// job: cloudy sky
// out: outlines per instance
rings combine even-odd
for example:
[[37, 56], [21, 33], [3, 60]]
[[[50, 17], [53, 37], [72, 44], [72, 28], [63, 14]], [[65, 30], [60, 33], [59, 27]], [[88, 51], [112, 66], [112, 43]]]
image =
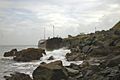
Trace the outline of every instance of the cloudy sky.
[[52, 36], [52, 27], [54, 24], [55, 28], [55, 36], [67, 37], [68, 34], [72, 35], [76, 35], [80, 33], [86, 33], [95, 32], [95, 26], [97, 30], [106, 30], [110, 28], [120, 20], [120, 0], [0, 0], [0, 45], [28, 45], [37, 44], [38, 40], [43, 38], [44, 28], [45, 26], [46, 32], [46, 38], [50, 36], [51, 38]]

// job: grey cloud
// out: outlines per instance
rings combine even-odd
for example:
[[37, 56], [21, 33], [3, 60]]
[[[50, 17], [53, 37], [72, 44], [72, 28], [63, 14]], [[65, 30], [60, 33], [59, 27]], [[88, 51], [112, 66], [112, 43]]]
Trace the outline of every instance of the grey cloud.
[[108, 29], [112, 27], [120, 18], [119, 13], [120, 15], [120, 1], [118, 0], [103, 0], [105, 1], [97, 0], [1, 0], [0, 11], [0, 38], [2, 38], [0, 42], [0, 44], [36, 44], [38, 40], [43, 38], [43, 28], [46, 27], [46, 37], [52, 37], [52, 25], [55, 25], [56, 29], [56, 36], [58, 35], [63, 37], [67, 37], [68, 34], [75, 35], [76, 35], [82, 32], [88, 33], [90, 32], [94, 32], [94, 28], [97, 27], [97, 30]]

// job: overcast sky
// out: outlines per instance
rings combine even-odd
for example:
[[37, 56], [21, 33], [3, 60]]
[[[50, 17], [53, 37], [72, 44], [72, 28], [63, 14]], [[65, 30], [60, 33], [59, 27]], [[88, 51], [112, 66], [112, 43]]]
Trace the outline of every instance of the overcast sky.
[[72, 35], [76, 35], [80, 33], [86, 33], [95, 32], [95, 26], [97, 30], [106, 30], [110, 28], [120, 20], [120, 0], [0, 0], [0, 45], [22, 45], [31, 44], [29, 45], [35, 44], [33, 45], [37, 44], [38, 40], [43, 38], [44, 26], [46, 29], [46, 37], [52, 37], [52, 25], [56, 26], [55, 27], [55, 34], [56, 36], [67, 37], [68, 34]]

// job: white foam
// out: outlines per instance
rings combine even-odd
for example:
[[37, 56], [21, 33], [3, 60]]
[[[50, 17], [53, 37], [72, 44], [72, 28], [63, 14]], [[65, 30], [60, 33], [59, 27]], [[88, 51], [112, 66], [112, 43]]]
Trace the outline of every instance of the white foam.
[[[78, 65], [82, 63], [82, 61], [70, 61], [68, 62], [65, 57], [66, 54], [71, 52], [69, 51], [71, 50], [63, 49], [58, 49], [60, 50], [48, 51], [46, 52], [46, 56], [45, 54], [41, 59], [41, 62], [45, 62], [48, 63], [53, 62], [57, 60], [61, 60], [63, 62], [63, 66], [68, 66], [72, 63], [77, 64]], [[56, 59], [52, 60], [48, 60], [50, 56], [52, 56]]]
[[[44, 62], [47, 63], [53, 62], [59, 60], [61, 60], [63, 64], [63, 66], [68, 66], [72, 63], [76, 64], [77, 65], [81, 64], [83, 61], [67, 61], [65, 57], [66, 54], [71, 52], [70, 51], [70, 50], [63, 49], [59, 49], [59, 50], [50, 51], [46, 51], [46, 55], [45, 55], [39, 60], [34, 61], [30, 62], [16, 62], [12, 64], [12, 67], [17, 69], [15, 70], [17, 70], [24, 73], [29, 73], [27, 74], [32, 75], [32, 73], [34, 70], [35, 69], [40, 65], [40, 63]], [[56, 59], [52, 60], [48, 60], [50, 56], [52, 56]]]
[[[69, 51], [71, 50], [63, 49], [57, 49], [59, 50], [50, 51], [46, 51], [46, 55], [45, 55], [39, 60], [34, 61], [30, 62], [23, 62], [17, 63], [19, 62], [14, 63], [13, 67], [14, 66], [26, 66], [26, 68], [28, 64], [29, 66], [32, 65], [34, 66], [41, 65], [39, 64], [43, 62], [48, 63], [53, 62], [59, 60], [61, 60], [62, 61], [64, 66], [68, 66], [72, 63], [77, 64], [78, 65], [82, 63], [82, 61], [67, 61], [65, 57], [66, 54], [71, 52]], [[53, 56], [54, 58], [54, 60], [49, 60], [48, 61], [49, 57]]]

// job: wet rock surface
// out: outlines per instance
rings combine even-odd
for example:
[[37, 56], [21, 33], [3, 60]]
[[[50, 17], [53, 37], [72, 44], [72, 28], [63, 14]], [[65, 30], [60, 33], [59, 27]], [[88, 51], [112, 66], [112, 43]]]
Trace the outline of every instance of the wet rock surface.
[[14, 74], [10, 74], [10, 76], [5, 76], [3, 77], [7, 80], [32, 80], [30, 76], [28, 75], [23, 73], [15, 72]]
[[34, 60], [40, 60], [41, 56], [42, 58], [44, 53], [44, 56], [46, 54], [44, 49], [36, 48], [27, 48], [29, 49], [24, 49], [20, 51], [17, 51], [17, 49], [13, 49], [9, 52], [5, 52], [4, 55], [4, 57], [13, 57], [13, 60], [17, 61], [20, 62], [18, 61], [24, 62], [28, 62]]
[[40, 49], [39, 47], [39, 49], [35, 48], [27, 48], [29, 49], [25, 49], [17, 52], [17, 54], [13, 59], [16, 61], [28, 62], [34, 60], [40, 60], [41, 57], [43, 57], [43, 54], [46, 54], [44, 49]]
[[47, 64], [43, 64], [36, 68], [33, 73], [33, 79], [36, 80], [67, 80], [67, 76], [68, 78], [67, 73], [65, 69], [62, 64], [62, 61], [57, 61]]
[[54, 58], [55, 57], [51, 56], [47, 59], [50, 60], [54, 60]]
[[4, 57], [8, 57], [15, 56], [17, 52], [17, 49], [12, 49], [11, 51], [7, 52], [4, 53]]

